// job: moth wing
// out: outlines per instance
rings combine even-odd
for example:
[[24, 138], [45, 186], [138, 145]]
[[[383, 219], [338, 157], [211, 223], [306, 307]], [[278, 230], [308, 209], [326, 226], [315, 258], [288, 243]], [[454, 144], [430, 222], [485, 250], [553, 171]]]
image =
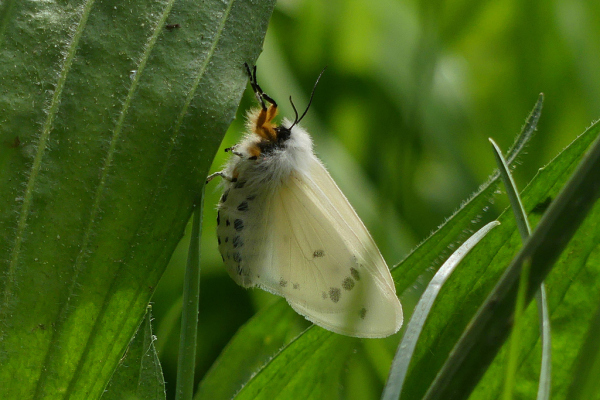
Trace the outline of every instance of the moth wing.
[[398, 331], [402, 324], [402, 310], [389, 269], [369, 233], [347, 200], [321, 163], [315, 158], [307, 173], [294, 172], [270, 198], [265, 205], [266, 220], [262, 250], [255, 265], [260, 269], [253, 278], [253, 283], [267, 290], [284, 297], [293, 308], [312, 322], [336, 333], [359, 337], [385, 337]]

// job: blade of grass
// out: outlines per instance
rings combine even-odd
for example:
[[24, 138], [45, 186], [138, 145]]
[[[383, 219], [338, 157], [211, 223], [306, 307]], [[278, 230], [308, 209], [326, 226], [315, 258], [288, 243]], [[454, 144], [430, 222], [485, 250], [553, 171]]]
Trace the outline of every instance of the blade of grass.
[[424, 398], [430, 400], [436, 399], [467, 398], [495, 356], [510, 330], [511, 326], [520, 271], [525, 260], [531, 260], [531, 272], [526, 299], [528, 303], [588, 213], [592, 206], [597, 201], [600, 191], [600, 140], [596, 139], [590, 150], [585, 156], [572, 177], [545, 214], [534, 232], [502, 277], [450, 354], [448, 359], [429, 388]]
[[[536, 294], [536, 299], [539, 315], [540, 331], [542, 346], [542, 353], [540, 377], [538, 387], [537, 400], [546, 400], [550, 398], [551, 384], [551, 334], [549, 313], [544, 283], [542, 283], [539, 290]], [[494, 153], [507, 194], [516, 220], [516, 224], [523, 242], [527, 240], [531, 233], [531, 228], [522, 202], [507, 163], [503, 156], [501, 151], [495, 142], [490, 138]], [[516, 339], [511, 341], [509, 354], [510, 358], [508, 365], [512, 365], [515, 369], [511, 370], [507, 370], [507, 387], [505, 387], [505, 396], [512, 397], [512, 386], [508, 385], [509, 380], [516, 371], [516, 362], [518, 354], [518, 351], [512, 347], [517, 346], [519, 342]], [[517, 330], [518, 326], [515, 319], [515, 329], [513, 333], [513, 337], [519, 337]], [[525, 310], [517, 308], [517, 311], [521, 312]]]
[[199, 262], [200, 254], [200, 245], [201, 225], [203, 212], [204, 192], [204, 187], [201, 196], [198, 202], [196, 203], [192, 221], [192, 232], [191, 236], [185, 275], [183, 299], [181, 331], [177, 374], [176, 391], [176, 400], [189, 400], [193, 399], [197, 333], [200, 290], [200, 266]]
[[415, 309], [402, 340], [398, 348], [391, 367], [386, 385], [382, 395], [382, 399], [387, 400], [398, 399], [400, 395], [409, 365], [421, 331], [433, 304], [444, 283], [450, 275], [470, 250], [493, 228], [499, 224], [496, 220], [487, 224], [462, 244], [447, 260], [440, 268], [430, 282]]

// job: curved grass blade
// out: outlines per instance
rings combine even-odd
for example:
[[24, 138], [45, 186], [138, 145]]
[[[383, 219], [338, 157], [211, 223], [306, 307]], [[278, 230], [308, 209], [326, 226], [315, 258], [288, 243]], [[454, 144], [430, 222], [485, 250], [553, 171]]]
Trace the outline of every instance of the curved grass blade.
[[458, 248], [448, 259], [437, 272], [427, 287], [416, 308], [409, 322], [402, 340], [397, 350], [382, 397], [382, 399], [389, 400], [393, 400], [399, 398], [414, 349], [416, 346], [420, 333], [438, 293], [447, 279], [469, 251], [493, 228], [499, 224], [496, 220], [486, 225], [473, 235]]
[[[551, 327], [545, 287], [543, 282], [539, 290], [536, 294], [536, 302], [538, 309], [542, 347], [541, 369], [538, 387], [537, 400], [549, 400], [551, 391]], [[531, 233], [531, 228], [524, 208], [513, 178], [506, 161], [503, 156], [501, 151], [495, 142], [490, 138], [494, 153], [511, 206], [522, 241], [526, 241]], [[507, 382], [512, 379], [512, 375], [516, 374], [516, 349], [509, 351], [510, 357], [508, 364], [513, 366], [513, 370], [507, 372]], [[510, 346], [518, 346], [518, 334], [514, 331]], [[512, 386], [509, 389], [505, 389], [506, 396], [508, 391], [512, 396]], [[517, 318], [515, 318], [515, 327], [517, 327]]]

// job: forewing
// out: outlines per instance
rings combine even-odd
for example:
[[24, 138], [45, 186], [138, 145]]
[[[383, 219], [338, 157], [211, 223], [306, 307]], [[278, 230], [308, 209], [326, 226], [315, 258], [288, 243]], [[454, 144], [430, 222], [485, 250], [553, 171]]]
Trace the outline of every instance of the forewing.
[[307, 173], [295, 173], [274, 193], [265, 201], [263, 230], [255, 232], [263, 239], [260, 254], [256, 254], [252, 279], [253, 283], [269, 291], [284, 296], [294, 309], [316, 324], [335, 332], [358, 337], [382, 337], [395, 333], [402, 325], [402, 311], [388, 267], [366, 229], [346, 199], [320, 162], [316, 158]]

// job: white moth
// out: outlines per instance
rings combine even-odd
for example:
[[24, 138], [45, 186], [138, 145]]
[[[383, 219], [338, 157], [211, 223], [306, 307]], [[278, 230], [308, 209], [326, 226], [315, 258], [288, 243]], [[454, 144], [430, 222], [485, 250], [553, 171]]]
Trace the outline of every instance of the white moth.
[[294, 310], [317, 325], [336, 333], [358, 337], [372, 338], [385, 337], [398, 332], [403, 322], [402, 307], [396, 295], [394, 283], [386, 263], [366, 228], [314, 152], [310, 135], [297, 124], [307, 112], [292, 123], [285, 118], [280, 126], [275, 125], [273, 120], [277, 113], [277, 103], [262, 91], [256, 80], [256, 67], [253, 75], [246, 64], [252, 87], [262, 107], [248, 114], [247, 123], [248, 132], [238, 144], [231, 148], [232, 156], [222, 171], [211, 175], [208, 180], [216, 176], [223, 177], [224, 191], [218, 205], [217, 230], [219, 249], [230, 276], [240, 285], [246, 287], [258, 287], [285, 298]]

